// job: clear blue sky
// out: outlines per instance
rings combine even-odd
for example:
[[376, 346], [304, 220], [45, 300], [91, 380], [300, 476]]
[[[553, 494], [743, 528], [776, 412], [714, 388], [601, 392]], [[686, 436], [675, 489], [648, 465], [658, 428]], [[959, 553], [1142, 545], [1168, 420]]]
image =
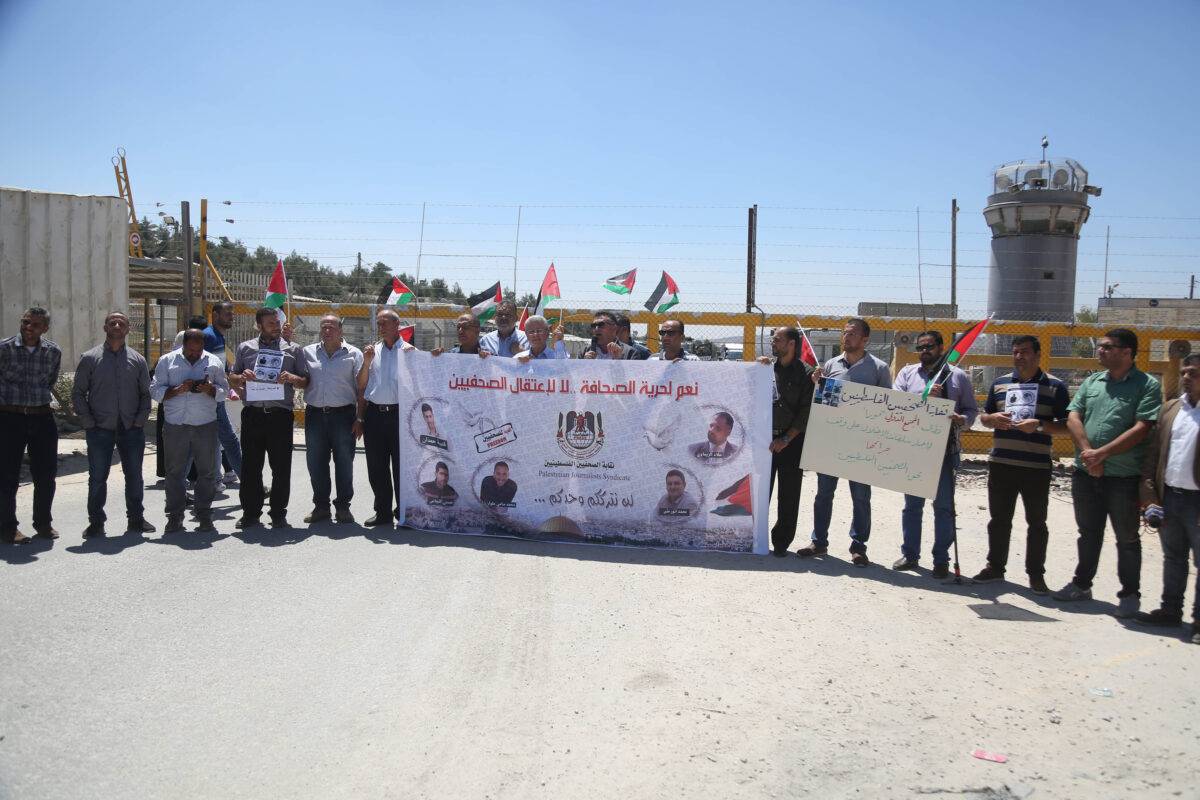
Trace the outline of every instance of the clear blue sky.
[[[556, 261], [568, 304], [582, 305], [614, 298], [596, 287], [608, 276], [637, 266], [640, 303], [666, 268], [682, 286], [683, 309], [736, 308], [744, 301], [745, 207], [760, 203], [759, 303], [768, 309], [850, 310], [859, 299], [916, 299], [916, 208], [921, 207], [922, 262], [947, 264], [949, 199], [960, 203], [960, 305], [967, 314], [985, 305], [988, 237], [980, 215], [995, 164], [1039, 155], [1040, 136], [1051, 138], [1050, 156], [1078, 158], [1104, 190], [1082, 240], [1077, 304], [1093, 304], [1101, 289], [1105, 225], [1112, 226], [1110, 277], [1120, 294], [1182, 296], [1200, 264], [1200, 89], [1200, 4], [1195, 2], [730, 4], [726, 3], [495, 4], [311, 3], [174, 4], [0, 1], [0, 184], [83, 194], [115, 194], [110, 158], [118, 144], [127, 149], [140, 214], [154, 214], [156, 202], [235, 200], [213, 208], [212, 233], [308, 254], [343, 269], [356, 253], [414, 271], [422, 201], [428, 201], [424, 253], [422, 271], [477, 291], [498, 278], [512, 284], [516, 205], [523, 202], [518, 291], [535, 291], [548, 262]], [[948, 300], [948, 270], [930, 265], [923, 270], [926, 301]]]

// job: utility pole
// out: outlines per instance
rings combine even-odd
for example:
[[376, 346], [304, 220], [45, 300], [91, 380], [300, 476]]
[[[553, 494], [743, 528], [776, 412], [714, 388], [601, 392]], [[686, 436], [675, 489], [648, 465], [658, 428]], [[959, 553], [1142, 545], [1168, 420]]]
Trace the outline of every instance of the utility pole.
[[182, 313], [177, 320], [180, 330], [184, 329], [188, 319], [193, 315], [193, 263], [194, 249], [193, 233], [190, 223], [190, 205], [188, 201], [181, 201], [181, 225], [184, 237], [183, 243], [184, 249], [183, 257], [184, 265], [183, 280]]
[[1105, 260], [1104, 261], [1104, 278], [1103, 283], [1106, 296], [1111, 297], [1111, 293], [1109, 292], [1108, 277], [1109, 247], [1110, 226], [1106, 226]]
[[514, 297], [514, 302], [517, 298], [517, 267], [519, 252], [519, 240], [521, 223], [522, 209], [523, 207], [519, 205], [516, 227], [516, 232], [514, 244], [513, 269], [513, 280], [512, 289]]
[[1194, 299], [1194, 295], [1196, 279], [1196, 275], [1192, 274], [1190, 280], [1189, 299]]
[[419, 293], [420, 274], [421, 270], [421, 264], [423, 253], [423, 240], [425, 227], [426, 211], [426, 202], [422, 202], [422, 207], [420, 231], [419, 249], [417, 257], [416, 269], [416, 273], [415, 277], [417, 286], [412, 287], [415, 292]]
[[363, 277], [362, 270], [362, 257], [361, 252], [357, 252], [355, 276], [356, 274], [355, 286], [353, 296], [353, 302], [358, 302]]
[[953, 309], [953, 313], [957, 316], [957, 214], [960, 209], [957, 205], [956, 198], [953, 198], [951, 208], [951, 225], [950, 278], [950, 302]]
[[747, 258], [746, 312], [750, 313], [755, 305], [756, 279], [756, 245], [757, 223], [757, 203], [748, 209]]
[[208, 275], [207, 266], [207, 199], [202, 198], [200, 202], [200, 222], [198, 255], [199, 285], [200, 313], [205, 314]]

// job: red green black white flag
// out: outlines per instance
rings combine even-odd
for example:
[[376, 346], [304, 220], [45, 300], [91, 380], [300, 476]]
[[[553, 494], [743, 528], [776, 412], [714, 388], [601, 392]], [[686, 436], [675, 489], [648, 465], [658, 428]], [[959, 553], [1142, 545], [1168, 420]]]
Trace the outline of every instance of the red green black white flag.
[[469, 297], [466, 301], [472, 313], [481, 323], [489, 320], [495, 315], [498, 305], [502, 302], [501, 283], [497, 281], [494, 285], [480, 293]]
[[678, 287], [674, 280], [664, 271], [658, 285], [644, 305], [650, 312], [661, 313], [679, 303], [678, 292]]
[[747, 474], [730, 486], [721, 491], [716, 497], [717, 501], [726, 501], [724, 505], [714, 507], [710, 513], [722, 516], [752, 516], [751, 481], [751, 476]]
[[943, 357], [927, 383], [922, 395], [922, 400], [927, 399], [933, 386], [942, 383], [945, 379], [944, 373], [948, 376], [949, 368], [956, 365], [963, 360], [971, 347], [990, 321], [991, 315], [975, 325], [960, 336]]
[[282, 325], [287, 321], [284, 307], [288, 299], [288, 287], [286, 273], [281, 259], [279, 259], [269, 281], [264, 301], [264, 306], [275, 309]]
[[634, 269], [627, 272], [609, 278], [603, 287], [617, 294], [629, 294], [633, 291], [636, 279], [637, 269]]
[[398, 277], [394, 277], [380, 291], [377, 303], [383, 305], [402, 307], [415, 298], [415, 293], [402, 281]]

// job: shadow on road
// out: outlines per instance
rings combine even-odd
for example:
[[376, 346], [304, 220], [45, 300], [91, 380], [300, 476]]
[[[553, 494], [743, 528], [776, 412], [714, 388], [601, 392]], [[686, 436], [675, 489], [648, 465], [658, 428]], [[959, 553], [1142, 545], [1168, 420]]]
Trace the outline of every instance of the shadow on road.
[[118, 536], [84, 539], [80, 544], [67, 547], [65, 551], [76, 554], [89, 554], [112, 555], [120, 553], [130, 548], [150, 541], [139, 531], [128, 531]]

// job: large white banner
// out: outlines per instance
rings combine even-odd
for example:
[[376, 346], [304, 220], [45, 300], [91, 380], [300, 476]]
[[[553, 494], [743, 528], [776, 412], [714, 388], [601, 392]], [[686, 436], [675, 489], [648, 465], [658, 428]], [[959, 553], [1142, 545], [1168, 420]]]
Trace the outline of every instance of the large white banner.
[[932, 397], [925, 400], [915, 394], [826, 378], [821, 380], [814, 396], [801, 458], [801, 468], [926, 498], [935, 497], [950, 430], [950, 416], [955, 408], [952, 400]]
[[536, 360], [524, 365], [512, 359], [409, 351], [399, 353], [401, 506], [405, 523], [413, 528], [443, 532], [624, 545], [766, 553], [773, 370], [754, 363], [563, 360]]

